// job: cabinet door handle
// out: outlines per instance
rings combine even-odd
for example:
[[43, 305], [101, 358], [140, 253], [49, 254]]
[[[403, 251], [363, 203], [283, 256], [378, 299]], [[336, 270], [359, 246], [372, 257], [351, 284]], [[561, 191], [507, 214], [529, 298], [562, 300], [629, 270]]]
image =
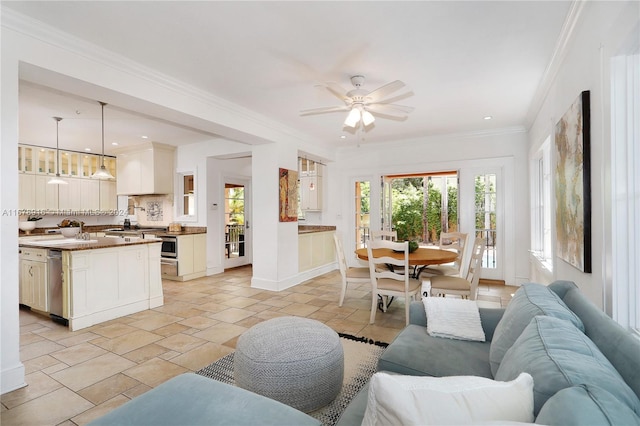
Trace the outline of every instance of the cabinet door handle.
[[29, 274], [32, 278], [33, 276], [33, 271], [32, 273], [33, 266], [30, 266], [29, 269]]

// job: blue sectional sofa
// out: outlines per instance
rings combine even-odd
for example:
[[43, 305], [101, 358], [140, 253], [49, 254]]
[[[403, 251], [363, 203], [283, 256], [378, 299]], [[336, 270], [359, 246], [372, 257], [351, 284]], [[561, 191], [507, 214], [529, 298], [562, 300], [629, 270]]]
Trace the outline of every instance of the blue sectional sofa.
[[[392, 342], [379, 360], [378, 370], [410, 375], [439, 377], [458, 375], [480, 376], [503, 381], [513, 380], [521, 372], [530, 373], [534, 380], [534, 407], [535, 423], [549, 425], [640, 425], [640, 339], [617, 324], [588, 300], [572, 282], [556, 281], [547, 287], [539, 284], [526, 284], [519, 289], [506, 309], [480, 309], [481, 319], [487, 342], [475, 342], [432, 337], [427, 334], [424, 306], [421, 302], [412, 302], [410, 323]], [[366, 409], [368, 388], [365, 386], [349, 405], [339, 420], [338, 426], [360, 425]]]
[[[573, 282], [557, 281], [548, 286], [531, 283], [520, 287], [506, 309], [480, 309], [481, 322], [486, 336], [485, 343], [428, 336], [426, 326], [426, 316], [422, 302], [412, 302], [410, 323], [386, 349], [378, 363], [378, 370], [406, 375], [435, 377], [471, 375], [509, 382], [525, 371], [533, 377], [535, 423], [550, 425], [640, 425], [640, 339], [621, 327], [585, 298]], [[319, 424], [316, 420], [292, 408], [249, 392], [191, 374], [186, 374], [173, 379], [131, 401], [91, 424], [99, 425], [152, 424], [156, 425], [181, 424]], [[354, 398], [338, 421], [339, 426], [361, 425], [366, 410], [368, 390], [366, 385]]]

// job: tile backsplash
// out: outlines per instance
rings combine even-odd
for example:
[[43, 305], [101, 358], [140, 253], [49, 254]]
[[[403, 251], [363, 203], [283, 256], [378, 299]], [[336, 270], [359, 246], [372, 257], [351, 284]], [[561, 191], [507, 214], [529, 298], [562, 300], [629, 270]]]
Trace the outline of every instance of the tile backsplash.
[[143, 196], [130, 196], [129, 201], [130, 211], [132, 206], [134, 212], [129, 212], [131, 216], [135, 217], [136, 222], [140, 226], [168, 226], [173, 220], [173, 198], [169, 195], [145, 195]]

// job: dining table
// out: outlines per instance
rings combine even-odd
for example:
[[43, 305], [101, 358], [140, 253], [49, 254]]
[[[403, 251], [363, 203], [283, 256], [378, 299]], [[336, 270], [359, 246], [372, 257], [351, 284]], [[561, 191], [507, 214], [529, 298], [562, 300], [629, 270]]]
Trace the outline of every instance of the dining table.
[[[414, 267], [413, 277], [417, 279], [425, 267], [432, 265], [454, 262], [458, 256], [457, 252], [436, 247], [420, 247], [414, 251], [409, 253], [409, 265]], [[388, 256], [399, 260], [403, 259], [404, 253], [395, 251], [388, 248], [378, 248], [373, 250], [377, 257]], [[367, 248], [360, 248], [355, 251], [358, 258], [368, 262], [368, 257]]]

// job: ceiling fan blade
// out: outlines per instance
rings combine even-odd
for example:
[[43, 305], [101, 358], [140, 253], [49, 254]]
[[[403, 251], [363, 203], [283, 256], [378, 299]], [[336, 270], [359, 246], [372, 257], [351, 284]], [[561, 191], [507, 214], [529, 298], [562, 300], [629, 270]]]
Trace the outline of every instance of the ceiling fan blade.
[[340, 99], [346, 102], [352, 101], [351, 100], [347, 95], [348, 91], [343, 88], [338, 84], [334, 82], [327, 82], [323, 84], [320, 85], [324, 87], [335, 96]]
[[369, 98], [369, 102], [377, 102], [381, 100], [388, 95], [400, 89], [406, 85], [400, 80], [396, 80], [392, 82], [378, 88], [368, 94], [366, 98]]
[[304, 110], [301, 111], [300, 114], [302, 116], [310, 115], [327, 113], [344, 111], [348, 111], [350, 109], [346, 106], [335, 106], [331, 107], [323, 107]]
[[411, 113], [414, 109], [413, 107], [401, 105], [393, 104], [377, 103], [365, 105], [367, 107], [365, 108], [373, 112], [388, 114], [400, 113], [404, 113], [404, 115]]
[[383, 101], [371, 102], [365, 102], [365, 104], [370, 103], [388, 104], [392, 104], [410, 97], [414, 95], [414, 92], [410, 91], [408, 92], [396, 95], [392, 97], [384, 99]]

